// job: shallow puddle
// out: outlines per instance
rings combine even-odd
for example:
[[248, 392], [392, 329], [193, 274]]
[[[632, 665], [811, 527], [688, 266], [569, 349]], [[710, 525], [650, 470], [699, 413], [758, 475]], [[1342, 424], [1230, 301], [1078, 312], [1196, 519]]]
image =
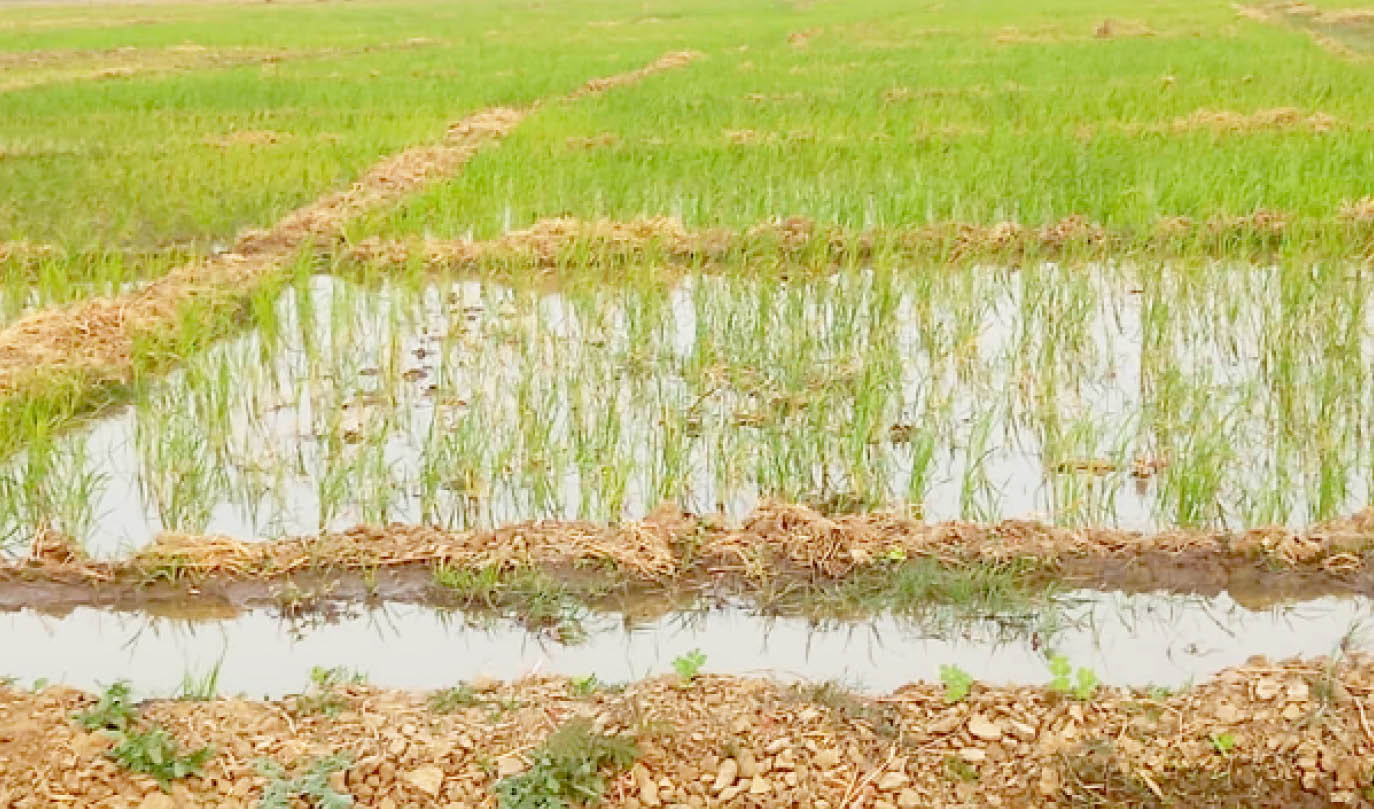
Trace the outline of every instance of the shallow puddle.
[[477, 282], [370, 290], [324, 275], [288, 291], [257, 332], [226, 342], [85, 433], [33, 448], [0, 473], [0, 526], [18, 547], [36, 524], [58, 525], [104, 556], [141, 545], [162, 528], [256, 538], [391, 521], [483, 527], [531, 519], [633, 520], [666, 500], [698, 513], [745, 514], [766, 498], [806, 502], [837, 510], [907, 506], [933, 520], [1023, 517], [1145, 530], [1176, 526], [1299, 525], [1356, 510], [1369, 502], [1374, 426], [1374, 321], [1368, 306], [1371, 280], [1338, 267], [1201, 267], [1097, 267], [841, 273], [824, 279], [786, 283], [728, 276], [695, 276], [666, 287], [524, 289]]
[[289, 622], [259, 610], [230, 619], [194, 622], [80, 608], [61, 618], [28, 611], [0, 615], [0, 673], [27, 685], [40, 678], [90, 688], [125, 676], [145, 695], [173, 695], [185, 675], [201, 676], [220, 662], [220, 693], [276, 696], [305, 689], [312, 666], [342, 666], [360, 672], [376, 685], [421, 689], [445, 687], [482, 674], [506, 679], [539, 672], [582, 676], [594, 673], [602, 682], [620, 682], [673, 671], [672, 660], [696, 648], [705, 653], [707, 672], [773, 675], [783, 679], [836, 680], [883, 692], [907, 682], [938, 679], [941, 665], [956, 665], [986, 683], [1045, 683], [1049, 678], [1047, 656], [1057, 652], [1111, 684], [1178, 687], [1259, 654], [1274, 660], [1295, 656], [1329, 655], [1374, 648], [1360, 629], [1374, 616], [1374, 601], [1352, 598], [1326, 598], [1258, 612], [1247, 611], [1225, 596], [1210, 599], [1083, 592], [1066, 596], [1058, 629], [1008, 634], [996, 621], [973, 622], [944, 639], [890, 617], [861, 624], [813, 625], [802, 619], [758, 617], [739, 607], [673, 615], [630, 628], [606, 616], [588, 623], [586, 642], [566, 646], [508, 624], [479, 628], [466, 625], [460, 616], [409, 605], [368, 610], [315, 626]]

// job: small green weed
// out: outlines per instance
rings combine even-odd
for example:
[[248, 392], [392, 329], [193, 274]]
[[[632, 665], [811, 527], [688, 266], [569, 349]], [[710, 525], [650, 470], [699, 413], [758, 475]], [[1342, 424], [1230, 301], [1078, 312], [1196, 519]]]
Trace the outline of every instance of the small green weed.
[[1210, 738], [1211, 743], [1216, 751], [1225, 756], [1230, 754], [1234, 749], [1237, 743], [1235, 736], [1229, 732], [1223, 732], [1219, 734], [1213, 734]]
[[318, 809], [347, 809], [355, 804], [352, 796], [335, 790], [330, 785], [330, 776], [349, 767], [352, 761], [352, 757], [344, 752], [314, 761], [304, 774], [295, 778], [287, 778], [285, 768], [274, 760], [261, 760], [256, 763], [256, 770], [268, 780], [258, 805], [258, 809], [291, 809], [294, 797], [305, 799]]
[[135, 707], [132, 700], [132, 690], [129, 681], [121, 680], [107, 686], [96, 705], [88, 710], [75, 715], [74, 719], [86, 730], [126, 731], [136, 717]]
[[185, 755], [180, 754], [178, 742], [162, 729], [155, 727], [146, 731], [138, 732], [112, 731], [119, 743], [108, 752], [109, 757], [128, 770], [153, 776], [164, 790], [169, 790], [171, 781], [199, 773], [204, 764], [214, 754], [213, 747], [204, 747]]
[[945, 686], [944, 702], [951, 704], [960, 702], [968, 696], [973, 679], [970, 674], [957, 666], [951, 665], [940, 665], [940, 678]]
[[1076, 699], [1084, 701], [1091, 699], [1099, 684], [1099, 679], [1094, 671], [1080, 666], [1075, 673], [1067, 657], [1060, 655], [1054, 655], [1049, 662], [1052, 677], [1048, 685], [1049, 689], [1057, 693], [1071, 696]]
[[218, 694], [218, 685], [223, 662], [221, 657], [209, 670], [198, 676], [188, 671], [184, 673], [177, 695], [179, 700], [206, 701], [214, 699]]
[[337, 717], [347, 705], [345, 697], [337, 691], [338, 686], [348, 684], [360, 684], [366, 682], [366, 677], [360, 673], [341, 667], [328, 668], [316, 666], [311, 668], [310, 677], [311, 684], [306, 693], [297, 695], [295, 699], [297, 710], [303, 713], [319, 713], [331, 718]]
[[501, 809], [565, 809], [574, 805], [596, 805], [602, 798], [607, 784], [602, 769], [623, 770], [631, 765], [640, 753], [633, 739], [626, 736], [598, 734], [594, 730], [589, 719], [574, 719], [563, 725], [533, 753], [534, 764], [527, 772], [500, 780], [494, 788]]
[[571, 695], [575, 697], [589, 697], [601, 688], [602, 684], [594, 673], [586, 676], [574, 677], [569, 680], [569, 690]]
[[957, 780], [967, 782], [973, 782], [978, 780], [980, 776], [979, 769], [955, 755], [946, 756], [944, 761], [947, 775], [951, 780]]
[[693, 682], [706, 662], [706, 655], [699, 649], [694, 649], [672, 660], [672, 665], [684, 686]]
[[482, 701], [474, 691], [464, 683], [454, 687], [437, 691], [430, 695], [428, 704], [431, 711], [438, 713], [452, 713], [463, 707], [469, 707], [477, 705]]

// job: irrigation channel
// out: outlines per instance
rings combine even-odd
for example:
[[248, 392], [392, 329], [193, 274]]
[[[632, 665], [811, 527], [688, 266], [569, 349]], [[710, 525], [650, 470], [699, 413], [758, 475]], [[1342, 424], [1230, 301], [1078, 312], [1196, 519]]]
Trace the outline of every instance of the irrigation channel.
[[125, 677], [143, 694], [173, 696], [186, 677], [194, 680], [216, 670], [222, 693], [275, 698], [305, 689], [312, 669], [340, 667], [390, 687], [432, 690], [483, 678], [514, 680], [535, 674], [594, 675], [602, 683], [628, 682], [672, 671], [672, 660], [700, 649], [711, 672], [816, 682], [832, 681], [882, 694], [909, 682], [938, 680], [941, 666], [957, 666], [979, 681], [994, 684], [1038, 683], [1049, 679], [1046, 662], [1052, 651], [1094, 671], [1104, 684], [1177, 689], [1260, 654], [1270, 659], [1345, 655], [1374, 649], [1362, 630], [1374, 615], [1369, 599], [1328, 597], [1259, 611], [1246, 610], [1224, 595], [1211, 598], [1081, 591], [1064, 594], [1044, 614], [983, 617], [935, 627], [888, 616], [851, 623], [764, 616], [739, 606], [705, 608], [630, 624], [614, 614], [581, 618], [578, 638], [561, 641], [504, 619], [466, 620], [463, 615], [410, 604], [353, 609], [325, 620], [314, 617], [289, 619], [263, 608], [216, 620], [192, 620], [78, 607], [64, 615], [48, 615], [28, 609], [0, 616], [0, 628], [10, 647], [25, 653], [5, 660], [6, 673], [24, 682], [63, 682], [91, 689]]

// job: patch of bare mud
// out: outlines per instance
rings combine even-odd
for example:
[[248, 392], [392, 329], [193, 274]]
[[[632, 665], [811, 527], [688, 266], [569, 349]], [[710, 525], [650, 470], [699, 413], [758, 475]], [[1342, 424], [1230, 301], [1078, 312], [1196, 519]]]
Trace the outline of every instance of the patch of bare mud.
[[508, 684], [480, 677], [447, 705], [427, 694], [340, 683], [281, 700], [147, 701], [137, 706], [136, 726], [162, 728], [185, 749], [214, 748], [202, 774], [176, 780], [165, 794], [152, 778], [120, 768], [107, 756], [115, 742], [109, 734], [83, 729], [71, 716], [95, 705], [96, 695], [56, 685], [35, 691], [0, 685], [0, 803], [19, 809], [59, 806], [215, 807], [241, 809], [257, 805], [265, 782], [254, 762], [273, 759], [298, 776], [314, 762], [346, 750], [351, 757], [327, 783], [362, 806], [494, 806], [497, 782], [529, 771], [541, 746], [561, 727], [619, 737], [635, 751], [620, 767], [605, 767], [605, 806], [617, 809], [676, 806], [856, 808], [990, 806], [1217, 806], [1288, 807], [1362, 805], [1374, 743], [1367, 716], [1374, 707], [1374, 662], [1359, 657], [1347, 660], [1252, 661], [1177, 693], [1098, 687], [1082, 701], [1044, 687], [972, 685], [957, 701], [940, 684], [914, 683], [877, 698], [835, 686], [702, 674], [687, 683], [673, 675], [647, 679], [621, 689], [581, 692], [566, 678], [536, 676]]

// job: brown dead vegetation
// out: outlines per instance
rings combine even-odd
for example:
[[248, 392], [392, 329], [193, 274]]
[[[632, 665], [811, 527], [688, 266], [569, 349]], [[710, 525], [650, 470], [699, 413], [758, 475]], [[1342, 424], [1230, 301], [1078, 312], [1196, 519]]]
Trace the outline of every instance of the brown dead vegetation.
[[271, 130], [240, 130], [225, 135], [206, 138], [206, 144], [221, 148], [229, 148], [237, 146], [268, 146], [291, 141], [295, 138], [291, 133]]
[[[1302, 130], [1326, 134], [1342, 124], [1339, 120], [1325, 113], [1317, 112], [1305, 115], [1301, 110], [1291, 107], [1283, 107], [1256, 111], [1248, 114], [1224, 110], [1198, 110], [1188, 116], [1175, 119], [1167, 125], [1167, 130], [1175, 133], [1203, 130], [1221, 134], [1230, 134], [1266, 130]], [[1161, 131], [1159, 125], [1144, 128], [1147, 131]]]
[[1374, 196], [1367, 196], [1358, 200], [1342, 203], [1338, 213], [1340, 219], [1351, 222], [1364, 223], [1374, 222]]
[[45, 531], [30, 557], [0, 566], [0, 580], [34, 583], [44, 581], [131, 585], [152, 581], [279, 580], [317, 571], [368, 571], [442, 565], [467, 569], [567, 569], [608, 564], [621, 575], [642, 584], [661, 584], [706, 575], [727, 575], [755, 583], [777, 576], [797, 576], [812, 580], [833, 580], [880, 567], [892, 558], [929, 559], [951, 565], [1032, 561], [1038, 569], [1072, 568], [1079, 580], [1126, 563], [1161, 559], [1198, 567], [1305, 572], [1339, 582], [1366, 571], [1374, 552], [1374, 508], [1301, 531], [1266, 528], [1235, 533], [1178, 529], [1149, 534], [1105, 528], [1062, 528], [1026, 520], [1008, 520], [988, 525], [964, 522], [928, 523], [900, 513], [826, 514], [801, 504], [776, 504], [759, 508], [738, 526], [664, 507], [642, 521], [606, 526], [589, 523], [547, 521], [512, 525], [493, 530], [451, 531], [424, 525], [360, 526], [346, 531], [257, 542], [165, 532], [126, 560], [90, 560], [56, 534]]
[[103, 50], [35, 50], [0, 53], [0, 73], [8, 74], [0, 84], [0, 92], [24, 89], [65, 81], [102, 80], [220, 68], [251, 64], [270, 65], [297, 60], [342, 58], [367, 53], [410, 49], [439, 44], [438, 39], [412, 38], [400, 42], [371, 45], [362, 48], [276, 49], [238, 47], [208, 47], [189, 43], [162, 48], [139, 48], [130, 46]]
[[[43, 258], [61, 255], [63, 251], [60, 246], [26, 240], [14, 240], [10, 241], [0, 241], [0, 264], [11, 261], [21, 263]], [[0, 148], [0, 159], [4, 157], [4, 152]]]
[[[742, 230], [723, 228], [689, 230], [677, 218], [655, 217], [626, 221], [561, 218], [541, 220], [528, 228], [486, 241], [429, 239], [406, 241], [369, 238], [354, 245], [347, 253], [349, 261], [376, 266], [400, 265], [417, 258], [433, 270], [471, 270], [494, 266], [554, 269], [570, 254], [595, 256], [599, 260], [654, 260], [702, 265], [744, 255], [791, 259], [803, 254], [837, 261], [869, 257], [880, 251], [951, 261], [985, 258], [1015, 262], [1025, 258], [1070, 253], [1092, 255], [1122, 254], [1132, 249], [1168, 249], [1171, 244], [1185, 240], [1218, 245], [1243, 240], [1269, 245], [1286, 235], [1293, 218], [1284, 212], [1260, 210], [1247, 215], [1217, 216], [1199, 221], [1184, 217], [1162, 217], [1143, 246], [1138, 235], [1116, 233], [1079, 215], [1036, 227], [1008, 221], [994, 224], [942, 223], [901, 230], [853, 232], [800, 217], [773, 220]], [[736, 142], [749, 143], [758, 133], [733, 132]]]
[[114, 742], [106, 733], [83, 730], [71, 716], [94, 705], [96, 696], [63, 686], [31, 691], [0, 685], [0, 805], [22, 809], [56, 806], [245, 809], [257, 805], [264, 783], [253, 762], [269, 757], [296, 771], [332, 753], [349, 752], [353, 761], [329, 783], [364, 807], [496, 807], [493, 784], [530, 768], [533, 751], [559, 727], [578, 717], [598, 732], [632, 736], [640, 753], [633, 767], [609, 775], [604, 805], [616, 809], [671, 807], [903, 809], [979, 806], [1244, 806], [1248, 807], [1367, 806], [1374, 742], [1367, 715], [1374, 709], [1374, 662], [1359, 658], [1271, 663], [1259, 657], [1176, 694], [1101, 687], [1083, 701], [1039, 687], [973, 684], [965, 698], [950, 702], [940, 684], [914, 683], [878, 698], [840, 687], [704, 674], [687, 683], [668, 675], [580, 697], [563, 677], [535, 677], [507, 684], [483, 678], [470, 681], [465, 703], [437, 712], [426, 694], [347, 684], [332, 689], [330, 715], [314, 710], [309, 700], [148, 701], [139, 706], [140, 723], [163, 728], [186, 749], [215, 748], [201, 775], [177, 780], [165, 794], [151, 778], [121, 769], [106, 755]]
[[805, 49], [814, 39], [822, 34], [824, 29], [819, 27], [816, 27], [790, 33], [787, 37], [787, 42], [793, 49]]
[[1347, 29], [1368, 29], [1374, 22], [1374, 10], [1364, 8], [1323, 10], [1304, 2], [1278, 2], [1254, 6], [1236, 4], [1232, 6], [1240, 17], [1260, 22], [1293, 26], [1305, 31], [1316, 45], [1342, 58], [1353, 61], [1364, 60], [1367, 56], [1332, 36], [1331, 32]]
[[[1227, 110], [1200, 109], [1188, 115], [1161, 122], [1123, 122], [1101, 125], [1085, 124], [1076, 128], [1075, 133], [1080, 140], [1089, 140], [1104, 132], [1118, 132], [1133, 136], [1148, 135], [1181, 135], [1205, 131], [1216, 136], [1233, 136], [1267, 132], [1303, 132], [1321, 135], [1351, 126], [1346, 122], [1321, 111], [1307, 113], [1295, 107], [1279, 107], [1244, 113]], [[1173, 83], [1173, 77], [1166, 76], [1163, 81], [1166, 86]]]

